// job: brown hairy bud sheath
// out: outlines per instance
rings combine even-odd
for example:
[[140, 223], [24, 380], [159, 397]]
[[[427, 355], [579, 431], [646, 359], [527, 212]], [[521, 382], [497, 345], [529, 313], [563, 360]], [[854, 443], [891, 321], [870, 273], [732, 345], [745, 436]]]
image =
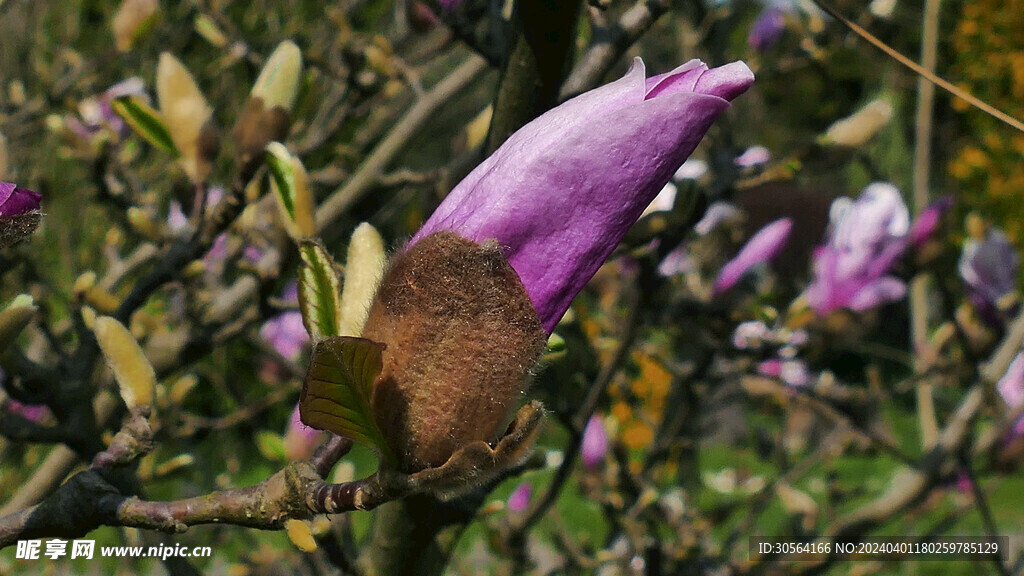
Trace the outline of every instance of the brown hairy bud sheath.
[[288, 133], [290, 122], [289, 112], [281, 106], [277, 106], [267, 109], [262, 98], [250, 96], [246, 101], [233, 129], [233, 137], [239, 160], [246, 165], [253, 163], [254, 159], [261, 158], [268, 143], [275, 141], [284, 141]]
[[369, 315], [362, 337], [385, 344], [382, 372], [374, 384], [372, 404], [377, 420], [404, 473], [443, 465], [455, 451], [473, 441], [494, 442], [503, 430], [528, 381], [529, 373], [545, 346], [546, 334], [519, 277], [503, 256], [497, 242], [476, 243], [446, 231], [427, 236], [394, 257], [384, 275]]

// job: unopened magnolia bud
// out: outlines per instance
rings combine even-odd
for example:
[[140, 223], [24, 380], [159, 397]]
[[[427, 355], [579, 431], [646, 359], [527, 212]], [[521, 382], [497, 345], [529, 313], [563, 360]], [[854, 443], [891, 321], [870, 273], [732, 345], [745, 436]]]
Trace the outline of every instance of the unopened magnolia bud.
[[382, 371], [374, 386], [372, 402], [375, 417], [403, 471], [412, 472], [444, 464], [455, 451], [474, 441], [493, 442], [500, 435], [527, 384], [528, 375], [545, 346], [546, 334], [518, 275], [507, 262], [496, 243], [478, 244], [449, 232], [439, 232], [421, 239], [393, 259], [383, 278], [362, 336], [384, 344]]
[[30, 322], [37, 309], [30, 295], [19, 295], [9, 305], [0, 312], [0, 354], [11, 343]]
[[285, 528], [288, 536], [291, 541], [299, 550], [309, 553], [316, 551], [317, 547], [316, 541], [313, 537], [310, 525], [304, 521], [293, 519], [285, 521]]
[[824, 145], [840, 146], [850, 148], [860, 147], [865, 144], [887, 125], [892, 116], [893, 111], [890, 103], [884, 100], [874, 100], [850, 116], [832, 124], [819, 141]]
[[279, 45], [268, 59], [256, 81], [235, 124], [233, 134], [240, 161], [250, 170], [269, 142], [285, 140], [290, 122], [289, 115], [295, 101], [302, 69], [302, 59], [300, 50], [292, 41], [286, 41]]
[[216, 130], [212, 123], [212, 110], [189, 71], [173, 56], [166, 52], [160, 55], [157, 71], [156, 87], [160, 111], [165, 121], [174, 145], [180, 156], [181, 165], [191, 180], [195, 182], [204, 181], [212, 167], [212, 149], [214, 145]]
[[121, 52], [126, 52], [130, 50], [135, 42], [151, 29], [159, 6], [157, 0], [123, 0], [112, 22], [112, 29], [117, 50]]
[[341, 298], [341, 308], [339, 334], [344, 335], [357, 336], [361, 334], [386, 263], [383, 241], [380, 235], [372, 225], [364, 223], [359, 225], [353, 233], [349, 246], [346, 262], [345, 278]]
[[130, 410], [138, 406], [152, 406], [156, 381], [155, 372], [138, 343], [125, 326], [112, 317], [102, 316], [95, 319], [93, 330], [102, 352], [113, 372], [121, 391], [121, 395]]

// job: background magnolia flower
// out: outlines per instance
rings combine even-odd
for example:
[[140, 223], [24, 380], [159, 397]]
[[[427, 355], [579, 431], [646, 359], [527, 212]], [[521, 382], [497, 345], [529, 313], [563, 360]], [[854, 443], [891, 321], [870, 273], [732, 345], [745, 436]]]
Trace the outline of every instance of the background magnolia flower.
[[526, 510], [530, 502], [532, 494], [532, 487], [529, 483], [523, 482], [513, 491], [509, 497], [506, 505], [509, 511], [516, 512], [522, 512]]
[[748, 89], [754, 77], [745, 64], [738, 62], [712, 69], [695, 59], [667, 73], [646, 78], [644, 62], [637, 58], [623, 78], [574, 98], [545, 113], [514, 134], [456, 187], [411, 240], [410, 246], [437, 231], [450, 230], [477, 243], [496, 238], [513, 269], [517, 272], [548, 333], [552, 330], [583, 286], [587, 283], [635, 221], [691, 153], [717, 115], [728, 107], [729, 101]]
[[981, 227], [981, 231], [975, 231], [979, 237], [967, 240], [964, 244], [962, 254], [958, 264], [959, 274], [967, 286], [968, 296], [981, 318], [990, 325], [997, 327], [1002, 325], [1002, 310], [1013, 304], [1013, 298], [1016, 293], [1016, 280], [1019, 269], [1020, 259], [1018, 254], [1003, 232], [995, 227]]
[[775, 221], [767, 225], [750, 238], [735, 257], [724, 265], [713, 285], [713, 294], [718, 295], [726, 291], [736, 284], [745, 273], [755, 266], [765, 263], [776, 257], [784, 247], [792, 228], [792, 221], [786, 217]]
[[747, 43], [750, 48], [759, 52], [764, 52], [776, 44], [781, 38], [785, 30], [784, 12], [777, 6], [767, 6], [758, 16], [752, 25], [748, 34]]
[[[284, 357], [293, 361], [298, 359], [309, 340], [309, 336], [303, 323], [301, 312], [297, 310], [290, 310], [280, 314], [264, 323], [260, 330], [260, 335], [268, 342]], [[293, 281], [280, 296], [285, 302], [298, 303], [297, 286]]]
[[831, 212], [832, 224], [828, 243], [814, 251], [813, 259], [814, 279], [805, 292], [809, 304], [821, 317], [842, 307], [860, 312], [903, 297], [906, 291], [905, 283], [888, 273], [906, 249], [910, 227], [909, 212], [897, 188], [889, 183], [874, 183], [865, 188], [861, 195], [855, 202], [842, 197], [833, 203]]
[[290, 460], [306, 460], [310, 458], [319, 444], [322, 435], [321, 431], [306, 425], [300, 419], [299, 408], [297, 404], [290, 418], [285, 434], [284, 443], [285, 455]]
[[[1012, 412], [1017, 410], [1024, 402], [1024, 352], [1017, 355], [1007, 370], [1006, 374], [1000, 379], [996, 386], [998, 392]], [[1024, 437], [1024, 415], [1020, 415], [1014, 423], [1005, 442], [1011, 442], [1016, 439]]]
[[789, 386], [798, 387], [802, 387], [809, 383], [810, 379], [810, 373], [805, 362], [798, 359], [792, 359], [774, 358], [769, 360], [759, 363], [757, 369], [760, 374], [770, 377], [780, 379]]
[[594, 469], [600, 466], [603, 462], [608, 450], [608, 440], [607, 433], [602, 420], [597, 415], [593, 415], [589, 420], [584, 430], [581, 448], [581, 456], [585, 467], [589, 469]]

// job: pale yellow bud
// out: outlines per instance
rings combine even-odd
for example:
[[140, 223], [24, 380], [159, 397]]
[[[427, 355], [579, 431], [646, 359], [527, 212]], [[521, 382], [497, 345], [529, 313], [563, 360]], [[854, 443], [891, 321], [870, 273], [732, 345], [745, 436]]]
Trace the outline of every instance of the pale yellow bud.
[[879, 99], [871, 102], [852, 115], [832, 124], [820, 139], [821, 144], [851, 148], [859, 147], [865, 144], [887, 125], [892, 116], [893, 111], [890, 103]]
[[189, 71], [171, 54], [164, 52], [160, 57], [158, 65], [156, 86], [161, 114], [165, 121], [175, 148], [181, 156], [180, 161], [189, 178], [196, 182], [204, 181], [211, 168], [210, 160], [204, 157], [202, 137], [204, 127], [212, 116], [212, 110]]
[[119, 386], [121, 395], [130, 410], [138, 406], [152, 405], [156, 381], [155, 372], [138, 343], [125, 326], [110, 316], [102, 316], [95, 319], [93, 330], [99, 345], [110, 367]]
[[367, 223], [362, 223], [354, 230], [348, 249], [344, 283], [341, 296], [340, 335], [347, 336], [359, 336], [362, 332], [385, 267], [386, 257], [382, 238], [373, 226]]
[[263, 102], [263, 109], [268, 110], [278, 106], [290, 111], [294, 103], [298, 88], [299, 80], [302, 68], [302, 58], [300, 49], [291, 41], [285, 41], [277, 47], [268, 59], [256, 80], [251, 91], [251, 97], [260, 98]]

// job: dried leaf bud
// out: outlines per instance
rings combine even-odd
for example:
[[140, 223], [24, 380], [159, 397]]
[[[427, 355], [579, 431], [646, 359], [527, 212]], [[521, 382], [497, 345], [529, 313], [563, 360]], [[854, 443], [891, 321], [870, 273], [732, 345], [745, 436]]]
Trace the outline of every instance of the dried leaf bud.
[[455, 451], [473, 441], [494, 442], [503, 430], [514, 407], [526, 387], [529, 372], [545, 347], [546, 335], [524, 287], [495, 242], [478, 244], [447, 231], [424, 237], [393, 259], [383, 278], [362, 336], [385, 344], [383, 368], [374, 386], [372, 404], [375, 416], [403, 471], [412, 472], [444, 464]]
[[279, 45], [268, 59], [255, 82], [250, 95], [236, 121], [233, 134], [240, 161], [251, 169], [269, 142], [285, 140], [290, 124], [289, 115], [297, 94], [302, 67], [301, 51], [292, 41], [286, 41]]

